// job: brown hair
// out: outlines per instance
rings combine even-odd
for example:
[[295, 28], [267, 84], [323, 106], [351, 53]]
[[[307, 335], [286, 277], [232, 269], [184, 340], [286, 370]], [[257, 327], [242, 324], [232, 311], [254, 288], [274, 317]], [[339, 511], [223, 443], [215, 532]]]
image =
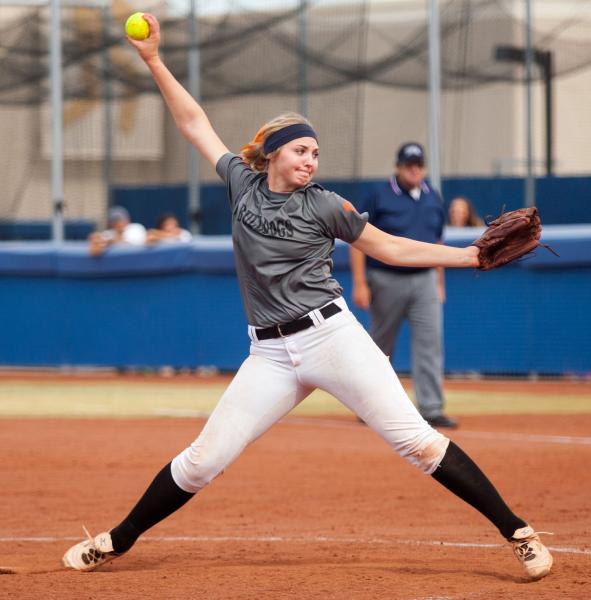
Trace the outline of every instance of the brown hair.
[[[275, 153], [265, 155], [263, 149], [264, 144], [269, 135], [287, 126], [295, 124], [302, 124], [311, 125], [307, 119], [298, 113], [293, 112], [289, 112], [278, 116], [263, 125], [257, 132], [253, 139], [243, 147], [240, 154], [244, 162], [250, 166], [253, 170], [261, 172], [266, 171], [269, 161], [269, 157]], [[280, 148], [274, 152], [280, 152]]]
[[480, 218], [471, 202], [467, 197], [463, 196], [454, 196], [451, 201], [449, 208], [451, 209], [453, 202], [457, 200], [465, 202], [468, 210], [468, 214], [466, 222], [464, 226], [471, 227], [482, 226], [484, 223], [482, 219]]

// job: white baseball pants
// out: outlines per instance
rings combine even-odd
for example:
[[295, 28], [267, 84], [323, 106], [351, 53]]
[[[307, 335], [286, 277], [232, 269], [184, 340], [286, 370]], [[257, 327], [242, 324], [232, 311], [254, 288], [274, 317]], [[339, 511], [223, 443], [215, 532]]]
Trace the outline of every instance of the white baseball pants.
[[333, 395], [362, 419], [402, 456], [430, 475], [443, 459], [449, 440], [430, 427], [420, 415], [408, 397], [388, 360], [347, 307], [345, 300], [340, 298], [335, 301], [341, 308], [341, 312], [325, 320], [317, 309], [309, 314], [316, 325], [308, 329], [286, 337], [257, 341], [253, 326], [248, 329], [252, 341], [249, 357], [245, 360], [213, 411], [198, 438], [172, 461], [172, 475], [177, 485], [186, 492], [195, 493], [231, 464], [247, 446], [288, 413], [317, 387]]

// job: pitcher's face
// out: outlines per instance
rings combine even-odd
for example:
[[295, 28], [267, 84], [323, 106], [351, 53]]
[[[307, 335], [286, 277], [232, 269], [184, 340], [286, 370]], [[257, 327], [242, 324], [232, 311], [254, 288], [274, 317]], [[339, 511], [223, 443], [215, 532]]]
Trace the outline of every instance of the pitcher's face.
[[281, 181], [286, 191], [291, 191], [303, 187], [312, 179], [318, 168], [318, 161], [319, 149], [317, 141], [311, 137], [303, 137], [291, 141], [281, 147], [277, 153], [270, 158], [269, 167], [269, 173], [273, 178]]

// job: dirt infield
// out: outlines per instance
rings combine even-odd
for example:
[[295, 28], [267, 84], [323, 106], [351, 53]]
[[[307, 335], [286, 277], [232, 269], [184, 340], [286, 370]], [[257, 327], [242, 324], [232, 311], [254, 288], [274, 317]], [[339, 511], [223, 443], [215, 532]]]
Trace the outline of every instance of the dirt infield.
[[515, 558], [486, 520], [394, 455], [381, 439], [351, 418], [287, 418], [245, 451], [242, 457], [187, 506], [151, 531], [128, 554], [93, 574], [63, 571], [58, 561], [66, 548], [80, 538], [82, 522], [95, 533], [120, 521], [159, 468], [192, 439], [203, 422], [186, 419], [90, 420], [6, 419], [1, 421], [0, 452], [2, 521], [0, 527], [0, 598], [23, 599], [116, 599], [147, 598], [170, 599], [397, 599], [401, 600], [591, 598], [591, 488], [588, 467], [591, 462], [591, 415], [511, 417], [463, 417], [462, 428], [450, 435], [481, 464], [516, 511], [541, 529], [556, 532], [547, 542], [554, 550], [556, 569], [542, 582], [526, 583]]

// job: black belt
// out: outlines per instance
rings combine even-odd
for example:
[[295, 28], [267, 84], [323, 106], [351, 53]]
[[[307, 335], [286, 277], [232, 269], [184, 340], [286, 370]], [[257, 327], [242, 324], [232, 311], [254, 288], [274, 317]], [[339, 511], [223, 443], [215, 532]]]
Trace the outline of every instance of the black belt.
[[[256, 336], [259, 341], [287, 336], [307, 329], [314, 325], [314, 322], [310, 316], [305, 316], [290, 322], [278, 325], [274, 325], [266, 328], [255, 329]], [[333, 302], [319, 309], [319, 311], [326, 320], [343, 310], [335, 303]]]

